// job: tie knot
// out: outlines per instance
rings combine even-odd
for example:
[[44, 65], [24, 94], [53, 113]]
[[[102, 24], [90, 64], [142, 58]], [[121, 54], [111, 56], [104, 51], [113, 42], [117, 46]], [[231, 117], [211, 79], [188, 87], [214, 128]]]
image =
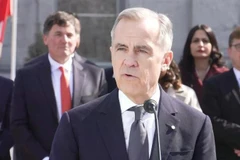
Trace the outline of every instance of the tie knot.
[[64, 69], [61, 65], [59, 68], [59, 70], [63, 73], [64, 73]]
[[132, 111], [136, 112], [135, 113], [135, 121], [140, 120], [143, 112], [143, 106], [133, 106], [135, 107], [131, 107], [131, 108], [127, 110]]

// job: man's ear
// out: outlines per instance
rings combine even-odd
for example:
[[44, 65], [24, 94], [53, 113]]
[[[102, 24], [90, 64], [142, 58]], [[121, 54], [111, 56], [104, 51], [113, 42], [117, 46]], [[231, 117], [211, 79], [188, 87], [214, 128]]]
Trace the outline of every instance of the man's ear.
[[49, 44], [47, 43], [48, 37], [48, 36], [44, 34], [43, 34], [42, 38], [45, 45]]
[[162, 61], [162, 71], [167, 71], [165, 70], [169, 69], [169, 67], [173, 59], [173, 52], [171, 51], [169, 51], [165, 53]]
[[110, 47], [109, 50], [110, 48], [111, 58], [111, 62], [113, 57], [113, 55], [112, 57], [113, 53], [113, 47], [111, 45]]
[[228, 56], [231, 57], [231, 49], [232, 48], [228, 47], [227, 52]]
[[80, 44], [80, 35], [78, 33], [76, 37], [77, 38], [76, 47], [77, 48], [79, 48]]

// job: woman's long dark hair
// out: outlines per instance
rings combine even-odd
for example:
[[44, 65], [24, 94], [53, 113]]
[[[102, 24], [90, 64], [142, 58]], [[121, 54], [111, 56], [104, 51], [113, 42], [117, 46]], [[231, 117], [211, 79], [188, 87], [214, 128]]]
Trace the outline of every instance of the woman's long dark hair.
[[194, 35], [197, 30], [203, 30], [207, 35], [209, 39], [212, 46], [212, 50], [211, 50], [209, 63], [212, 65], [214, 64], [218, 66], [223, 66], [222, 58], [222, 54], [220, 53], [217, 41], [215, 35], [210, 27], [203, 24], [195, 26], [189, 31], [187, 38], [187, 39], [184, 46], [183, 55], [180, 61], [179, 65], [181, 72], [188, 71], [186, 72], [193, 73], [195, 69], [194, 60], [192, 55], [190, 46], [191, 46], [192, 39]]
[[171, 85], [172, 85], [175, 90], [178, 90], [181, 86], [182, 85], [180, 71], [177, 64], [176, 64], [174, 60], [173, 60], [170, 65], [170, 67], [162, 77], [160, 77], [159, 82], [162, 87], [166, 92]]

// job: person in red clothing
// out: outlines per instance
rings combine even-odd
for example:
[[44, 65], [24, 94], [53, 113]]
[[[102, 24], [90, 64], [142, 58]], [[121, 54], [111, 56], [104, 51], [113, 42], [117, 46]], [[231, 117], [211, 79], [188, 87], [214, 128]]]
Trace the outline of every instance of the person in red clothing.
[[226, 67], [225, 67], [222, 59], [222, 55], [219, 50], [217, 41], [212, 29], [208, 26], [203, 24], [195, 26], [190, 30], [186, 40], [184, 48], [182, 57], [180, 61], [179, 66], [181, 72], [182, 78], [182, 83], [194, 89], [197, 95], [200, 105], [202, 100], [202, 92], [203, 82], [207, 79], [213, 76], [224, 72], [230, 70]]

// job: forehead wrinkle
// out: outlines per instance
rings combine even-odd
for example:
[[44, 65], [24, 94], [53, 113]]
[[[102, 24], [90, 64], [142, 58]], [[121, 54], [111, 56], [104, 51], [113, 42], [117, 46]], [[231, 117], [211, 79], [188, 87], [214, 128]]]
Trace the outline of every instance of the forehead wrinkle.
[[[120, 34], [121, 38], [123, 36], [130, 38], [141, 38], [142, 40], [142, 37], [148, 38], [152, 40], [153, 41], [157, 41], [159, 37], [158, 38], [159, 32], [158, 27], [159, 23], [157, 21], [155, 22], [155, 20], [144, 19], [140, 20], [130, 21], [127, 19], [121, 19], [115, 29], [114, 36], [115, 37], [118, 32], [118, 37]], [[131, 26], [135, 25], [135, 27], [134, 28]], [[153, 25], [149, 26], [149, 23]], [[136, 35], [136, 31], [140, 31], [137, 33]], [[156, 27], [156, 22], [158, 23]], [[128, 28], [127, 30], [125, 29]], [[125, 24], [126, 23], [128, 24]], [[131, 27], [128, 27], [129, 26]]]

